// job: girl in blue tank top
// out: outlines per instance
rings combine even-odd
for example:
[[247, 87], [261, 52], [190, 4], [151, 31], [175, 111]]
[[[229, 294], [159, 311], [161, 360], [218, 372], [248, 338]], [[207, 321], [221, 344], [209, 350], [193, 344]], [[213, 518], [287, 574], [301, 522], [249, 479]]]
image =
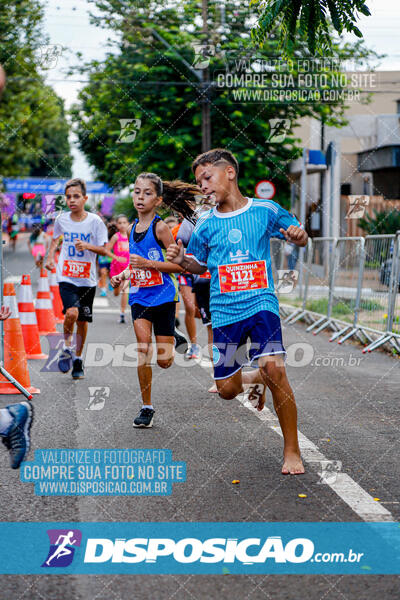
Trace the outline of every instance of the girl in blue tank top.
[[151, 396], [152, 370], [151, 364], [152, 350], [152, 336], [153, 330], [156, 339], [157, 355], [157, 364], [162, 368], [168, 368], [173, 364], [175, 341], [175, 306], [178, 299], [177, 279], [174, 274], [184, 270], [165, 260], [166, 248], [175, 243], [170, 229], [156, 213], [163, 200], [163, 183], [159, 177], [152, 173], [142, 173], [137, 178], [133, 192], [133, 201], [138, 217], [128, 229], [129, 245], [129, 268], [111, 279], [111, 284], [116, 288], [124, 279], [130, 279], [129, 303], [131, 308], [134, 329], [138, 345], [138, 376], [143, 405], [133, 423], [133, 427], [152, 427], [154, 414]]
[[[129, 294], [129, 305], [139, 304], [148, 307], [157, 306], [169, 302], [174, 302], [178, 301], [177, 282], [175, 275], [161, 270], [162, 266], [158, 264], [158, 269], [154, 268], [154, 262], [165, 262], [165, 247], [161, 239], [157, 238], [157, 229], [167, 227], [157, 214], [155, 215], [147, 228], [141, 231], [142, 227], [147, 227], [147, 222], [141, 227], [139, 219], [135, 220], [131, 228], [129, 238], [129, 253], [132, 258], [131, 265], [131, 284]], [[143, 269], [143, 258], [145, 259], [144, 264], [147, 268]], [[148, 264], [148, 260], [153, 261], [153, 265]], [[136, 265], [142, 266], [136, 269]]]

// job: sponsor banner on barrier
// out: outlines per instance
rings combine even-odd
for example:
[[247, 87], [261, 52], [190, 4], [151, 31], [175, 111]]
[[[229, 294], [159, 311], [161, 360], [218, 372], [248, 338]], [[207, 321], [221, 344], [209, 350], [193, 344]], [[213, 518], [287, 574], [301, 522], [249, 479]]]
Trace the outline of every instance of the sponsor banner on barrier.
[[293, 523], [285, 522], [265, 523], [206, 523], [202, 522], [152, 523], [129, 522], [121, 523], [59, 523], [0, 523], [0, 574], [9, 574], [128, 574], [400, 574], [400, 528], [398, 523]]

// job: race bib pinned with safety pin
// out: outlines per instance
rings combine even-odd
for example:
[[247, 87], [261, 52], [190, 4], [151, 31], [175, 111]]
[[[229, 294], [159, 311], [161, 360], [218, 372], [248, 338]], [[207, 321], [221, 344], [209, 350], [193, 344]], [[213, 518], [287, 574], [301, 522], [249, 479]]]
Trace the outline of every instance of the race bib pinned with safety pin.
[[248, 291], [268, 288], [268, 278], [266, 266], [266, 260], [236, 264], [219, 265], [218, 272], [220, 288], [221, 293], [227, 293], [243, 291]]
[[65, 260], [63, 265], [62, 276], [70, 278], [83, 278], [85, 279], [90, 278], [91, 262], [76, 261], [70, 260]]
[[163, 276], [161, 272], [155, 269], [141, 269], [130, 266], [130, 280], [131, 286], [143, 288], [157, 286], [163, 284]]

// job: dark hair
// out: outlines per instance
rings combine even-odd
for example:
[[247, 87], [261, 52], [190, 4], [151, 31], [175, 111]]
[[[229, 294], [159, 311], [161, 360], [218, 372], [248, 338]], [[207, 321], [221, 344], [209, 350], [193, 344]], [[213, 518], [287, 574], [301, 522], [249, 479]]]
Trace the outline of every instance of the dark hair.
[[192, 164], [192, 168], [193, 174], [197, 167], [201, 165], [210, 164], [216, 165], [220, 164], [227, 163], [234, 167], [237, 175], [239, 171], [239, 166], [238, 162], [232, 152], [226, 149], [221, 148], [217, 148], [208, 151], [199, 155], [195, 159]]
[[179, 180], [175, 180], [173, 181], [163, 181], [163, 191], [162, 195], [164, 205], [169, 208], [175, 211], [194, 224], [196, 223], [195, 211], [196, 201], [197, 196], [204, 197], [199, 187], [193, 184], [189, 184]]
[[86, 183], [83, 179], [79, 178], [74, 178], [66, 182], [65, 187], [64, 193], [66, 193], [67, 189], [74, 186], [79, 186], [81, 187], [82, 195], [86, 197]]
[[109, 224], [107, 228], [108, 232], [108, 239], [110, 240], [114, 234], [118, 232], [118, 228], [117, 228], [116, 224], [112, 223], [114, 224]]
[[160, 177], [154, 173], [148, 172], [138, 174], [137, 178], [149, 179], [153, 183], [158, 196], [162, 196], [163, 202], [166, 207], [175, 211], [194, 224], [196, 221], [194, 209], [196, 205], [196, 196], [202, 197], [203, 195], [199, 187], [194, 184], [189, 184], [179, 180], [167, 181], [162, 181]]
[[40, 223], [35, 223], [33, 226], [31, 234], [30, 239], [31, 242], [35, 241], [43, 230], [43, 225]]
[[163, 193], [163, 183], [160, 177], [154, 173], [150, 172], [142, 172], [137, 176], [136, 181], [140, 178], [145, 179], [149, 179], [154, 185], [157, 195], [157, 196], [161, 196]]
[[128, 220], [128, 217], [124, 214], [120, 214], [115, 217], [115, 221], [118, 221], [120, 218], [124, 218]]

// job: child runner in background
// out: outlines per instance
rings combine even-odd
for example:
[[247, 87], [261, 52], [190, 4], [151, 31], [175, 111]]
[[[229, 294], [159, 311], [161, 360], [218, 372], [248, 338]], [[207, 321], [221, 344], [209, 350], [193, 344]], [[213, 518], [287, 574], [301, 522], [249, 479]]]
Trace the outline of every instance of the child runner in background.
[[16, 249], [16, 243], [18, 238], [19, 230], [19, 217], [17, 213], [14, 213], [9, 219], [7, 227], [7, 231], [9, 235], [9, 242], [13, 251], [17, 250]]
[[[196, 308], [194, 296], [192, 292], [193, 288], [193, 276], [189, 273], [183, 273], [178, 275], [179, 292], [180, 292], [183, 302], [185, 311], [185, 324], [190, 343], [185, 354], [186, 360], [199, 358], [200, 354], [200, 347], [197, 342], [197, 330], [195, 318]], [[179, 239], [179, 230], [176, 239]]]
[[44, 256], [45, 256], [49, 247], [50, 243], [50, 239], [48, 234], [44, 232], [42, 224], [37, 224], [39, 225], [35, 225], [31, 234], [28, 239], [27, 244], [30, 252], [34, 258], [36, 267], [42, 268]]
[[[299, 246], [306, 246], [308, 236], [296, 218], [273, 201], [243, 197], [238, 186], [238, 175], [239, 167], [236, 159], [230, 151], [223, 149], [215, 149], [198, 156], [193, 163], [192, 169], [201, 192], [216, 203], [215, 207], [200, 217], [191, 236], [186, 256], [182, 242], [171, 244], [167, 252], [167, 258], [190, 272], [198, 274], [206, 273], [207, 267], [211, 274], [211, 296], [210, 303], [213, 330], [214, 374], [220, 396], [225, 399], [233, 399], [243, 391], [243, 383], [266, 385], [270, 388], [284, 438], [283, 474], [304, 474], [297, 434], [297, 410], [293, 392], [288, 382], [283, 358], [285, 354], [282, 339], [278, 300], [274, 292], [270, 253], [270, 237], [279, 237]], [[251, 362], [257, 362], [258, 369], [249, 373], [242, 373], [242, 368], [247, 362], [246, 344], [249, 338], [251, 343], [249, 354]], [[263, 393], [259, 395], [257, 410], [263, 410], [265, 402], [265, 387]]]
[[164, 221], [168, 226], [172, 232], [176, 226], [179, 226], [179, 222], [177, 218], [176, 217], [171, 215], [165, 218]]
[[[190, 343], [185, 354], [185, 359], [194, 359], [200, 357], [200, 347], [197, 343], [197, 331], [195, 318], [196, 308], [194, 297], [192, 292], [193, 286], [193, 276], [188, 273], [183, 273], [178, 275], [178, 279], [179, 291], [183, 301], [185, 312], [185, 324]], [[171, 229], [175, 241], [179, 236], [179, 232], [182, 224], [174, 217], [167, 217], [165, 221]], [[179, 320], [177, 312], [176, 317], [178, 326]]]
[[[201, 214], [209, 208], [215, 205], [203, 196], [200, 189], [195, 186], [177, 180], [172, 182], [163, 182], [172, 189], [172, 193], [164, 195], [163, 202], [169, 209], [173, 209], [184, 218], [178, 231], [174, 237], [175, 241], [181, 240], [185, 249], [188, 245], [196, 223]], [[212, 361], [212, 349], [213, 339], [211, 322], [210, 301], [210, 286], [211, 276], [208, 270], [202, 275], [193, 275], [192, 280], [193, 284], [191, 289], [192, 301], [196, 300], [203, 324], [207, 327], [209, 357]], [[215, 384], [208, 390], [211, 393], [217, 393], [217, 388]], [[179, 193], [175, 192], [179, 189]], [[186, 218], [182, 216], [186, 214]]]
[[[96, 274], [96, 262], [97, 254], [102, 255], [106, 254], [107, 229], [99, 216], [85, 211], [85, 203], [87, 199], [85, 182], [81, 179], [72, 179], [66, 183], [65, 190], [66, 202], [70, 212], [63, 212], [55, 221], [53, 237], [45, 267], [51, 270], [55, 267], [54, 256], [59, 237], [63, 236], [62, 248], [57, 266], [57, 278], [65, 316], [64, 323], [64, 345], [58, 360], [58, 367], [61, 372], [66, 373], [72, 368], [72, 375], [74, 379], [84, 378], [84, 371], [81, 357], [87, 334], [88, 323], [92, 321], [92, 308], [96, 290], [97, 279]], [[77, 332], [75, 357], [72, 343], [75, 323]]]
[[[110, 272], [112, 258], [108, 253], [105, 255], [98, 255], [99, 281], [99, 289], [101, 297], [106, 297], [107, 293], [108, 279]], [[108, 241], [110, 241], [117, 231], [117, 227], [115, 223], [110, 223], [107, 227]]]
[[[193, 304], [198, 307], [203, 325], [207, 327], [208, 347], [208, 351], [211, 361], [213, 357], [212, 349], [213, 343], [213, 337], [211, 321], [210, 302], [210, 284], [211, 276], [208, 270], [203, 275], [192, 275], [192, 280], [191, 295]], [[187, 247], [194, 229], [194, 224], [186, 219], [185, 219], [182, 224], [175, 241], [181, 240], [185, 248]], [[197, 358], [200, 353], [200, 348], [198, 345], [198, 351], [187, 358]], [[215, 384], [208, 390], [211, 393], [217, 393], [217, 388]], [[194, 214], [196, 219], [201, 216], [202, 208]]]
[[[171, 231], [174, 238], [175, 241], [176, 239], [176, 235], [180, 227], [180, 223], [177, 217], [176, 217], [172, 215], [165, 218], [164, 221], [167, 224]], [[176, 304], [176, 313], [175, 324], [176, 328], [180, 327], [180, 321], [179, 317], [180, 307], [180, 298], [178, 298], [178, 300]]]
[[138, 375], [143, 404], [138, 415], [133, 422], [133, 427], [152, 427], [155, 412], [151, 396], [152, 374], [151, 360], [152, 354], [152, 330], [155, 334], [157, 353], [157, 364], [165, 370], [172, 365], [174, 356], [175, 304], [178, 298], [177, 281], [174, 273], [183, 271], [180, 267], [165, 261], [166, 248], [175, 243], [170, 229], [155, 212], [162, 203], [163, 184], [160, 178], [152, 173], [141, 173], [137, 178], [133, 192], [133, 201], [138, 217], [128, 229], [130, 260], [130, 268], [112, 278], [111, 283], [115, 288], [129, 277], [131, 284], [129, 297], [134, 329], [138, 345], [139, 360], [138, 365]]
[[[129, 242], [127, 234], [129, 226], [129, 222], [126, 216], [121, 214], [116, 219], [116, 226], [118, 230], [111, 238], [107, 245], [107, 249], [110, 253], [109, 255], [112, 259], [110, 267], [110, 278], [120, 273], [128, 267], [129, 263]], [[128, 282], [121, 282], [120, 286], [114, 288], [114, 296], [117, 296], [121, 294], [121, 309], [119, 323], [125, 323], [125, 311], [127, 303], [127, 296], [126, 292], [128, 287]]]

